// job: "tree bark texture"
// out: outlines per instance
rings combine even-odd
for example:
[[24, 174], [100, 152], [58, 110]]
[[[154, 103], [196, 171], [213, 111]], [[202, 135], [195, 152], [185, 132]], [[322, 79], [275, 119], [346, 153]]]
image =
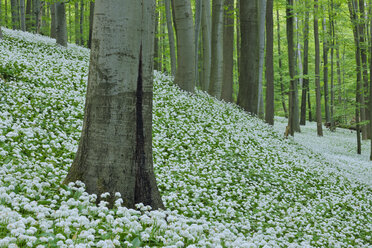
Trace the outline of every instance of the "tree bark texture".
[[56, 43], [62, 46], [67, 47], [67, 27], [66, 22], [65, 3], [63, 2], [57, 2], [55, 3], [56, 7]]
[[20, 19], [21, 29], [22, 31], [26, 31], [26, 27], [25, 14], [25, 0], [21, 0], [19, 1], [20, 7]]
[[202, 9], [202, 26], [203, 58], [203, 63], [201, 83], [201, 88], [203, 91], [207, 91], [209, 87], [210, 81], [211, 58], [211, 22], [210, 1], [208, 0], [203, 0]]
[[194, 50], [195, 52], [194, 34], [193, 15], [192, 13], [190, 0], [174, 0], [174, 8], [173, 8], [175, 19], [174, 18], [175, 23], [177, 40], [177, 69], [174, 82], [181, 87], [180, 88], [189, 92], [194, 92], [195, 84], [195, 61]]
[[218, 99], [221, 99], [222, 88], [223, 78], [223, 32], [224, 28], [223, 21], [223, 12], [224, 14], [223, 0], [212, 0], [212, 19], [211, 50], [211, 66], [210, 83], [208, 91], [210, 95], [214, 96]]
[[265, 43], [265, 27], [266, 5], [266, 0], [262, 0], [260, 1], [259, 2], [260, 6], [259, 7], [259, 40], [260, 44], [259, 59], [259, 72], [258, 77], [259, 83], [258, 90], [259, 88], [258, 95], [258, 114], [259, 118], [264, 119], [265, 117], [264, 109], [265, 109], [264, 105], [263, 90], [263, 69], [264, 65]]
[[317, 131], [317, 135], [319, 136], [323, 136], [322, 123], [321, 104], [321, 100], [320, 79], [320, 56], [319, 39], [318, 8], [318, 0], [314, 0], [314, 29], [315, 51], [315, 75], [316, 97], [316, 113]]
[[273, 0], [268, 0], [266, 8], [266, 53], [265, 62], [266, 68], [265, 72], [266, 82], [266, 95], [265, 116], [265, 122], [271, 125], [274, 125], [274, 74], [273, 51], [274, 40], [273, 35]]
[[12, 23], [12, 28], [15, 30], [19, 28], [20, 21], [19, 14], [19, 6], [17, 0], [11, 0], [11, 7]]
[[56, 38], [56, 24], [57, 26], [56, 21], [56, 5], [55, 3], [51, 3], [50, 6], [51, 19], [50, 34], [51, 38]]
[[223, 81], [222, 87], [221, 98], [227, 102], [233, 102], [233, 64], [234, 42], [234, 0], [225, 0], [224, 17], [223, 45]]
[[239, 84], [238, 105], [250, 113], [257, 115], [258, 113], [259, 75], [259, 57], [260, 47], [259, 16], [259, 0], [252, 0], [248, 1], [240, 1], [240, 31], [241, 35], [240, 62]]
[[167, 25], [168, 37], [171, 61], [171, 75], [174, 76], [175, 76], [176, 70], [176, 57], [175, 44], [173, 27], [172, 22], [172, 17], [170, 5], [170, 0], [165, 0], [165, 4], [166, 18]]
[[32, 12], [31, 14], [32, 10], [32, 2], [31, 0], [27, 0], [26, 5], [26, 14], [25, 18], [26, 24], [26, 30], [30, 32], [33, 28], [33, 23]]
[[330, 119], [329, 100], [328, 79], [328, 36], [326, 26], [326, 20], [324, 17], [322, 22], [323, 32], [323, 76], [324, 96], [324, 100], [325, 114], [326, 122], [330, 124]]
[[198, 61], [199, 55], [198, 57], [199, 51], [199, 46], [200, 32], [202, 13], [202, 0], [195, 0], [195, 32], [194, 36], [195, 40], [195, 64], [195, 80], [197, 85], [199, 85], [199, 68]]
[[305, 15], [304, 32], [304, 38], [303, 36], [304, 42], [304, 52], [303, 73], [303, 83], [302, 90], [301, 107], [300, 125], [305, 125], [306, 123], [306, 117], [307, 93], [309, 90], [309, 85], [308, 66], [309, 58], [308, 54], [309, 50], [309, 11], [306, 11]]
[[279, 12], [278, 8], [276, 12], [277, 16], [277, 38], [278, 54], [279, 78], [280, 87], [281, 91], [281, 100], [284, 113], [286, 118], [288, 118], [288, 112], [286, 107], [285, 96], [284, 85], [283, 81], [282, 68], [283, 68], [282, 64], [282, 60], [281, 55], [282, 57], [281, 48], [281, 44], [280, 39], [281, 41], [280, 28], [280, 21]]
[[65, 182], [66, 183], [80, 180], [85, 183], [87, 192], [98, 194], [98, 202], [102, 193], [109, 192], [111, 197], [109, 201], [113, 203], [115, 192], [120, 192], [125, 206], [132, 208], [138, 203], [149, 205], [154, 209], [163, 208], [162, 201], [156, 183], [152, 161], [152, 112], [153, 66], [154, 14], [155, 1], [145, 0], [97, 0], [95, 4], [94, 24], [89, 75], [83, 129], [78, 151]]
[[41, 4], [40, 0], [33, 0], [33, 14], [35, 21], [35, 25], [36, 33], [40, 33], [41, 21]]

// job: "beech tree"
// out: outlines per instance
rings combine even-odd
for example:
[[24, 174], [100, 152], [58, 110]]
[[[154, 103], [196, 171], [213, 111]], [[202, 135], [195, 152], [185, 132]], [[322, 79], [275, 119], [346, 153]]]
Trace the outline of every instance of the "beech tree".
[[319, 136], [323, 136], [322, 123], [321, 104], [321, 100], [320, 79], [320, 53], [319, 42], [318, 11], [318, 0], [314, 0], [314, 29], [315, 51], [315, 76], [316, 98], [316, 113], [317, 131], [317, 135]]
[[265, 120], [268, 124], [273, 125], [274, 123], [274, 72], [273, 49], [274, 42], [273, 33], [273, 0], [268, 0], [266, 8], [266, 53], [265, 62], [266, 68], [265, 72], [266, 80], [266, 95], [265, 116]]
[[202, 68], [201, 85], [201, 89], [205, 91], [207, 91], [209, 87], [210, 80], [211, 58], [211, 18], [210, 5], [210, 1], [205, 1], [203, 0], [202, 5], [202, 43], [203, 63]]
[[154, 26], [154, 12], [155, 0], [96, 0], [95, 7], [93, 35], [83, 129], [77, 154], [64, 183], [72, 182], [79, 180], [85, 183], [87, 192], [97, 194], [99, 200], [102, 193], [109, 192], [111, 197], [110, 202], [113, 202], [115, 192], [120, 192], [125, 206], [133, 208], [137, 202], [150, 205], [155, 209], [164, 207], [157, 187], [152, 162], [152, 124], [153, 54]]
[[56, 43], [62, 46], [67, 47], [67, 26], [66, 21], [65, 6], [65, 2], [61, 1], [59, 1], [55, 3], [56, 9]]

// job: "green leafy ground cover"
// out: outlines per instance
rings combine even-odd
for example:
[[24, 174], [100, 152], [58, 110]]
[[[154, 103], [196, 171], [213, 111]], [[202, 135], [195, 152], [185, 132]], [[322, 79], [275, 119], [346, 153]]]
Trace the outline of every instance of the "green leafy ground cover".
[[114, 209], [108, 209], [104, 200], [97, 207], [94, 203], [97, 196], [87, 194], [81, 181], [67, 186], [61, 185], [75, 154], [81, 130], [88, 68], [89, 51], [71, 44], [68, 49], [57, 47], [54, 40], [45, 37], [4, 29], [4, 40], [0, 42], [0, 114], [0, 247], [243, 247], [372, 247], [372, 190], [370, 186], [350, 181], [343, 172], [324, 161], [323, 157], [285, 138], [261, 121], [248, 115], [236, 106], [218, 101], [201, 91], [193, 95], [180, 91], [168, 76], [155, 72], [153, 123], [153, 143], [155, 172], [166, 210], [150, 211], [148, 207], [139, 205], [137, 210], [130, 210], [120, 206], [120, 195]]

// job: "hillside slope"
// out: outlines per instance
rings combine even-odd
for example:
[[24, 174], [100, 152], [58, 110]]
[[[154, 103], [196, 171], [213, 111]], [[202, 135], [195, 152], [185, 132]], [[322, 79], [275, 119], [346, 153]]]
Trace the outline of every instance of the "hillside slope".
[[70, 45], [68, 49], [60, 48], [49, 38], [4, 29], [4, 40], [0, 42], [0, 114], [0, 239], [0, 247], [11, 247], [16, 244], [20, 247], [135, 247], [151, 246], [178, 247], [277, 247], [372, 247], [372, 188], [365, 185], [349, 182], [342, 172], [331, 167], [319, 156], [289, 140], [284, 139], [270, 127], [259, 120], [248, 115], [236, 106], [218, 101], [201, 91], [193, 95], [180, 91], [168, 76], [155, 72], [154, 93], [153, 134], [154, 165], [160, 191], [167, 210], [163, 211], [150, 211], [143, 205], [137, 210], [129, 210], [118, 205], [114, 210], [108, 210], [103, 201], [98, 207], [93, 204], [96, 196], [85, 193], [83, 184], [79, 182], [68, 187], [60, 185], [74, 157], [81, 131], [88, 67], [89, 50]]

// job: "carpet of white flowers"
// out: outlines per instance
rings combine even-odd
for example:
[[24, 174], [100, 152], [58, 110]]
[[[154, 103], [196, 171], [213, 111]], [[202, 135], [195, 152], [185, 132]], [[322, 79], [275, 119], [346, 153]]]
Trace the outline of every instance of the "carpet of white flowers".
[[350, 181], [341, 170], [336, 169], [324, 160], [322, 156], [298, 145], [259, 120], [251, 117], [235, 106], [218, 101], [201, 92], [192, 95], [179, 90], [168, 76], [155, 72], [153, 123], [153, 144], [155, 172], [166, 210], [154, 211], [140, 204], [135, 211], [120, 206], [120, 195], [116, 195], [118, 204], [111, 210], [103, 200], [97, 207], [94, 203], [97, 196], [87, 194], [81, 181], [67, 186], [61, 184], [74, 157], [81, 131], [89, 58], [89, 50], [70, 45], [67, 49], [56, 46], [54, 40], [21, 32], [3, 29], [4, 39], [0, 43], [0, 247], [225, 247], [372, 247], [372, 188], [368, 185]]

